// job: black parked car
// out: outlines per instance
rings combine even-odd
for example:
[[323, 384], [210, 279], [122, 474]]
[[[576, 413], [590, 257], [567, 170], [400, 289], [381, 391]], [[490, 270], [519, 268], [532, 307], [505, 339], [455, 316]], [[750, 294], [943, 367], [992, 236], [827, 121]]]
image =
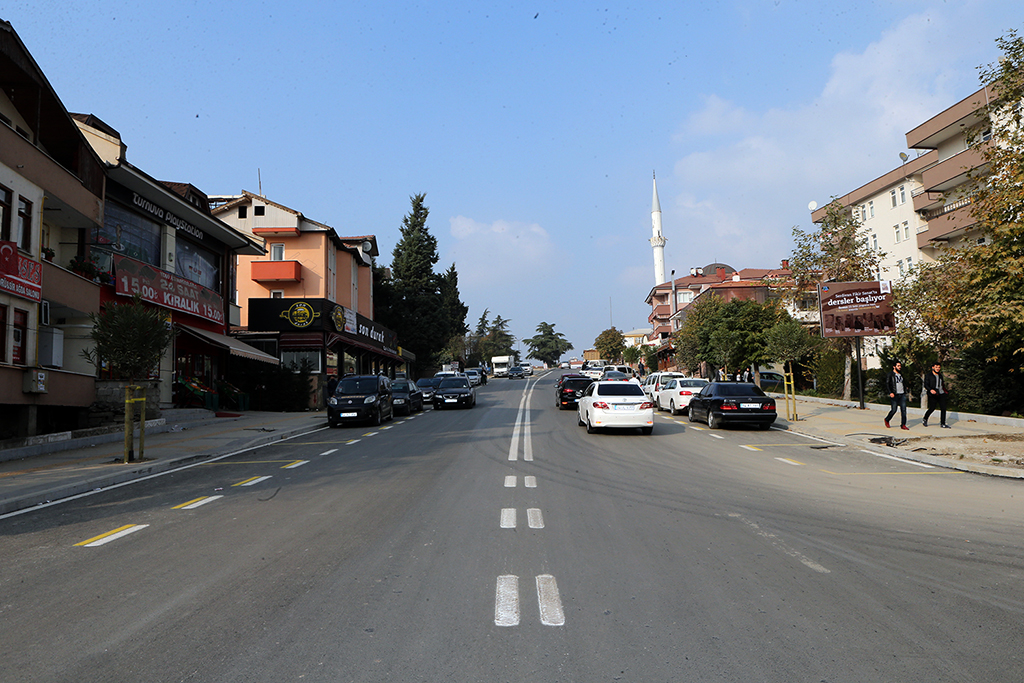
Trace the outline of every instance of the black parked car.
[[710, 428], [715, 429], [727, 423], [739, 423], [754, 424], [765, 430], [769, 429], [777, 417], [775, 400], [767, 395], [756, 385], [749, 383], [723, 382], [712, 382], [691, 398], [688, 413], [690, 422], [706, 421]]
[[463, 407], [472, 408], [476, 402], [476, 393], [469, 381], [464, 375], [450, 377], [443, 377], [433, 397], [433, 404], [435, 409], [447, 407]]
[[514, 366], [509, 368], [508, 373], [508, 379], [525, 379], [524, 369], [519, 366]]
[[375, 375], [347, 375], [339, 381], [334, 393], [328, 400], [327, 413], [329, 426], [333, 427], [342, 422], [368, 421], [375, 425], [393, 418], [393, 412], [391, 382], [387, 377]]
[[423, 394], [423, 398], [425, 402], [433, 401], [432, 400], [433, 395], [436, 390], [441, 378], [436, 377], [422, 378], [416, 381], [416, 384]]
[[422, 411], [424, 406], [424, 393], [412, 382], [405, 379], [396, 379], [391, 385], [393, 400], [393, 406], [396, 413], [405, 414]]
[[592, 378], [580, 376], [576, 377], [570, 376], [565, 376], [556, 384], [555, 393], [555, 404], [559, 409], [563, 409], [577, 405], [578, 400], [589, 385], [594, 381]]

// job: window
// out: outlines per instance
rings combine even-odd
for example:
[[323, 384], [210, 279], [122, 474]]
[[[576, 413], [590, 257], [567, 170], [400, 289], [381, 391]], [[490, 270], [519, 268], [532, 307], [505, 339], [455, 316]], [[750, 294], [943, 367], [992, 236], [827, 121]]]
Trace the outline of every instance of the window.
[[890, 191], [891, 208], [895, 208], [897, 205], [897, 193], [896, 188]]
[[28, 312], [20, 309], [14, 309], [13, 322], [13, 330], [12, 363], [19, 365], [24, 365], [26, 361], [25, 357], [25, 353], [27, 342], [27, 330]]
[[285, 257], [285, 245], [282, 243], [272, 243], [270, 246], [270, 261], [283, 261]]
[[253, 212], [254, 216], [265, 216], [265, 206], [261, 205], [253, 205]]
[[910, 240], [910, 230], [908, 221], [904, 221], [902, 225], [903, 227], [903, 240]]
[[12, 196], [12, 191], [4, 186], [0, 185], [0, 241], [8, 241], [11, 237]]
[[216, 291], [220, 291], [221, 281], [220, 256], [212, 251], [179, 237], [175, 244], [175, 264], [174, 273], [206, 288]]
[[878, 241], [877, 234], [872, 234], [871, 236], [872, 248], [877, 251], [878, 249]]
[[322, 372], [321, 365], [321, 354], [319, 350], [299, 350], [295, 351], [281, 351], [281, 366], [290, 369], [297, 373], [303, 361], [308, 361], [310, 372], [314, 373], [318, 373]]
[[905, 269], [905, 265], [903, 261], [902, 260], [898, 262], [898, 264], [899, 272], [901, 276], [905, 276], [906, 272]]
[[271, 298], [276, 299], [280, 299], [284, 298], [284, 294], [283, 290], [271, 290], [270, 294]]
[[900, 186], [899, 188], [900, 204], [904, 204], [906, 201], [906, 193], [905, 186]]
[[862, 222], [866, 221], [867, 219], [867, 210], [866, 205], [861, 205], [860, 210], [860, 218]]
[[895, 225], [894, 226], [895, 242], [897, 243], [901, 242], [901, 230], [899, 224]]
[[238, 219], [247, 219], [247, 205], [239, 205], [238, 208], [237, 215]]
[[133, 213], [110, 201], [106, 201], [104, 209], [104, 226], [90, 230], [91, 242], [94, 248], [121, 254], [149, 264], [159, 266], [161, 255], [160, 251], [161, 229], [160, 225], [141, 216]]
[[869, 216], [873, 218], [875, 215], [874, 205], [873, 200], [872, 200], [868, 202], [868, 204]]
[[31, 246], [32, 226], [32, 203], [23, 197], [19, 197], [19, 202], [17, 224], [14, 240], [22, 250], [29, 251]]
[[692, 290], [687, 289], [677, 290], [677, 304], [688, 304], [693, 301], [694, 294]]
[[906, 260], [908, 272], [912, 269], [913, 265], [912, 257], [908, 257]]

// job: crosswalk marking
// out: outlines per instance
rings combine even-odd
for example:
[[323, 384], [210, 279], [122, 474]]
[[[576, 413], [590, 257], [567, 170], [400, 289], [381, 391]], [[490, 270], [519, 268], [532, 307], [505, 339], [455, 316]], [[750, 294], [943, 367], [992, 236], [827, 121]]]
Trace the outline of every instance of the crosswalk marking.
[[310, 462], [306, 460], [297, 460], [293, 462], [282, 467], [282, 469], [294, 469]]
[[803, 466], [804, 463], [787, 458], [777, 457], [775, 459], [781, 462], [792, 465], [797, 466]]
[[254, 485], [262, 482], [271, 478], [271, 476], [257, 476], [234, 484], [231, 486], [236, 487], [246, 487]]

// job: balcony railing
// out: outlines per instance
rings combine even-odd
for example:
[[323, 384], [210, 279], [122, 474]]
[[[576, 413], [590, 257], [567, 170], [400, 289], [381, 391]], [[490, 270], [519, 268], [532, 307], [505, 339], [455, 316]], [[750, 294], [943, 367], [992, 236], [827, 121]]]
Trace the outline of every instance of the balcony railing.
[[962, 208], [971, 204], [973, 200], [969, 197], [965, 197], [955, 201], [945, 204], [938, 208], [925, 211], [922, 214], [926, 220], [931, 220]]

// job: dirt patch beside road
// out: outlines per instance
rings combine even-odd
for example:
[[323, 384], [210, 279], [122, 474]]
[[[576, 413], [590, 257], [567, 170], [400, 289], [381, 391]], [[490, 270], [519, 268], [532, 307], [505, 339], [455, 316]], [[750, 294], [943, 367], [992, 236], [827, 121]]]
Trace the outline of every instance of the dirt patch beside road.
[[940, 438], [918, 437], [903, 439], [893, 439], [889, 445], [899, 449], [953, 460], [973, 462], [988, 465], [996, 465], [1024, 470], [1024, 434], [992, 434], [984, 435]]

